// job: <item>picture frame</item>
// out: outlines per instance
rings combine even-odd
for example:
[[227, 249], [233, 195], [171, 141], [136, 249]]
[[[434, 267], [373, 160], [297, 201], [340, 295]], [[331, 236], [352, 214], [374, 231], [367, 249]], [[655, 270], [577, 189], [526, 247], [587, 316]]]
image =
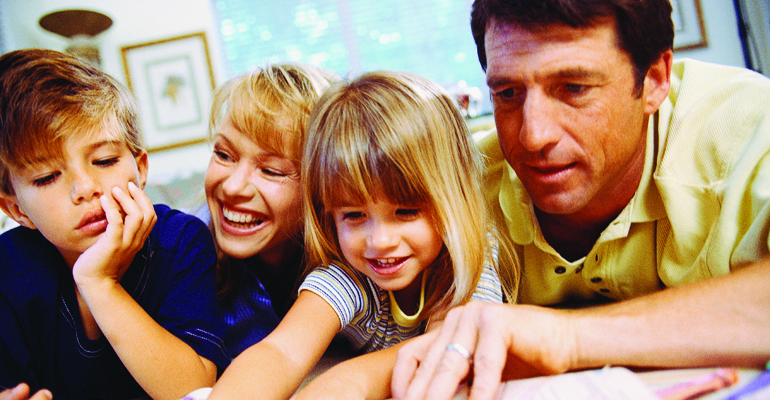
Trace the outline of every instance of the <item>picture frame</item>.
[[149, 152], [165, 150], [205, 142], [208, 132], [208, 114], [215, 83], [205, 31], [122, 47], [121, 51], [128, 87], [137, 99], [141, 123], [143, 143]]
[[708, 43], [699, 0], [671, 0], [673, 10], [672, 15], [675, 29], [674, 46], [674, 50], [686, 50], [707, 47]]

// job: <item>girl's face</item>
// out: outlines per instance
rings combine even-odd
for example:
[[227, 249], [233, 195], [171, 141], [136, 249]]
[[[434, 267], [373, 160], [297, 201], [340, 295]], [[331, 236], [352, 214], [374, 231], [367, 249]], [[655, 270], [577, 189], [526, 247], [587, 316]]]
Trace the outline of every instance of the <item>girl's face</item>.
[[266, 262], [276, 264], [290, 251], [296, 247], [296, 238], [302, 226], [299, 168], [294, 162], [280, 155], [267, 151], [234, 127], [228, 115], [224, 120], [215, 139], [213, 154], [205, 176], [205, 190], [217, 244], [224, 253], [235, 258], [247, 258], [258, 254]]
[[[427, 210], [421, 206], [395, 204], [381, 200], [360, 204], [349, 196], [343, 196], [341, 205], [332, 209], [341, 250], [349, 265], [368, 276], [382, 289], [395, 292], [405, 289], [413, 290], [421, 284], [420, 273], [437, 258], [443, 246], [443, 240], [435, 228], [433, 221]], [[381, 199], [385, 196], [377, 196]]]

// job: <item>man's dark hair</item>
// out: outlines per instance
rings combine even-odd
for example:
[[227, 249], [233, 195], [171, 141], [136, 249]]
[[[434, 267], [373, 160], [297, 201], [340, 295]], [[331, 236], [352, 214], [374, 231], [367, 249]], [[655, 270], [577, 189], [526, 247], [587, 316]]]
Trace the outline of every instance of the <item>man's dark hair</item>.
[[616, 23], [619, 48], [629, 54], [634, 68], [635, 90], [640, 95], [646, 73], [651, 65], [667, 50], [673, 48], [674, 26], [671, 18], [672, 8], [669, 0], [482, 0], [475, 0], [471, 11], [471, 27], [481, 65], [485, 71], [487, 67], [484, 38], [487, 27], [492, 21], [502, 25], [513, 25], [534, 32], [556, 24], [561, 24], [576, 28], [589, 27], [597, 23], [599, 19], [609, 17], [614, 19]]

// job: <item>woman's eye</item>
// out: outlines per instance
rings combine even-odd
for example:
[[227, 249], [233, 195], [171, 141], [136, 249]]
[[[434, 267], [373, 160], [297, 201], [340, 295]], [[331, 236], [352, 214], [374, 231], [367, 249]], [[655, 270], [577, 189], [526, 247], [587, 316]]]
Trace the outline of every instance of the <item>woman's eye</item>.
[[55, 172], [57, 173], [53, 173], [34, 179], [33, 181], [33, 185], [39, 187], [45, 186], [49, 184], [53, 183], [60, 174], [61, 173]]
[[214, 154], [219, 160], [226, 161], [231, 161], [231, 157], [226, 152], [219, 150], [214, 150]]
[[270, 169], [263, 168], [261, 171], [266, 175], [274, 177], [285, 177], [288, 175], [287, 174], [283, 172], [278, 170]]

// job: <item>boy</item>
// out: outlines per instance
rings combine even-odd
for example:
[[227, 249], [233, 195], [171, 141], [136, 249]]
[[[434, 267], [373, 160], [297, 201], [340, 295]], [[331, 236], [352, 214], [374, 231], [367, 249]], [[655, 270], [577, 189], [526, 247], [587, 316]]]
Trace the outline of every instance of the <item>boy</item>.
[[0, 373], [0, 389], [12, 388], [24, 381], [34, 391], [46, 387], [56, 399], [130, 399], [140, 397], [177, 399], [199, 387], [211, 386], [228, 361], [220, 346], [223, 328], [216, 315], [214, 266], [216, 257], [212, 240], [203, 222], [162, 205], [153, 205], [140, 188], [145, 184], [148, 165], [147, 152], [140, 146], [135, 103], [125, 88], [95, 68], [73, 57], [52, 50], [15, 50], [0, 57], [0, 208], [22, 226], [0, 236]]

